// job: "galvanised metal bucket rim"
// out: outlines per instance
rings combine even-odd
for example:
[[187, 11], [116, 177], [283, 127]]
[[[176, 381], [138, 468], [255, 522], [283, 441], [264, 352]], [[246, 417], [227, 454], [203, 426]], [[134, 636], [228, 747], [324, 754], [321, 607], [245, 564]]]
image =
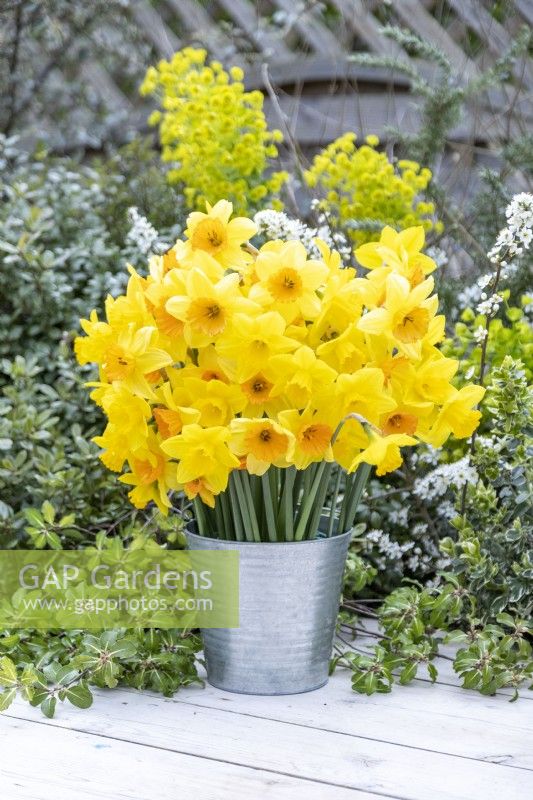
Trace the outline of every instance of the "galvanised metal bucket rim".
[[191, 530], [190, 526], [186, 526], [185, 531], [187, 537], [193, 537], [199, 542], [215, 542], [220, 545], [241, 547], [242, 546], [268, 546], [307, 545], [313, 545], [320, 542], [330, 542], [333, 540], [341, 540], [345, 537], [351, 536], [352, 529], [340, 534], [336, 534], [330, 537], [323, 536], [312, 539], [297, 540], [289, 541], [262, 541], [258, 542], [254, 541], [247, 541], [229, 540], [205, 536], [195, 533]]

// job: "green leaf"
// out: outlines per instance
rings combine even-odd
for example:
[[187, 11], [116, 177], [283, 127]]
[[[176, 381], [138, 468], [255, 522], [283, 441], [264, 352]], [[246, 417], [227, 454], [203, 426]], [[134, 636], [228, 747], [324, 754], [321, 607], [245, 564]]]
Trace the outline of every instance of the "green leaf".
[[54, 524], [55, 515], [56, 513], [54, 508], [51, 503], [46, 499], [41, 506], [41, 511], [45, 521], [50, 524]]
[[46, 540], [50, 547], [55, 550], [61, 550], [62, 548], [61, 540], [58, 534], [53, 531], [49, 531], [46, 535]]
[[48, 718], [53, 718], [55, 712], [57, 701], [55, 696], [49, 694], [43, 701], [40, 706], [43, 714]]
[[75, 707], [82, 709], [87, 709], [93, 704], [93, 697], [90, 689], [81, 683], [65, 689], [65, 696]]
[[34, 526], [38, 528], [42, 527], [43, 522], [43, 518], [41, 514], [37, 509], [32, 508], [28, 508], [24, 510], [24, 514], [28, 522], [30, 522], [32, 526]]
[[0, 712], [5, 711], [12, 703], [15, 700], [17, 692], [16, 688], [13, 688], [1, 693], [0, 694]]
[[111, 657], [116, 658], [130, 658], [136, 654], [137, 648], [136, 643], [130, 639], [122, 639], [111, 645], [109, 649]]
[[418, 666], [417, 662], [412, 662], [407, 665], [403, 669], [400, 674], [399, 680], [400, 684], [404, 685], [409, 683], [415, 678], [417, 671]]
[[17, 672], [15, 665], [11, 659], [7, 657], [0, 658], [0, 685], [7, 687], [10, 687], [16, 685], [18, 681]]

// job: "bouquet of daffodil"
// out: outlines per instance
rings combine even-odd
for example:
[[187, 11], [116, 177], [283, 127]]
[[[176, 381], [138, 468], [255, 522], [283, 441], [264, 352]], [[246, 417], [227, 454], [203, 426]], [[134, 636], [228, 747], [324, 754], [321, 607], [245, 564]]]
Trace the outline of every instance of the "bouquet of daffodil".
[[75, 348], [79, 363], [97, 362], [100, 381], [92, 383], [92, 397], [109, 418], [104, 433], [96, 438], [104, 465], [117, 472], [127, 471], [118, 479], [132, 486], [130, 501], [140, 509], [153, 500], [164, 514], [172, 507], [169, 495], [180, 490], [192, 501], [198, 529], [202, 535], [242, 541], [293, 541], [350, 530], [371, 466], [380, 476], [402, 465], [401, 448], [424, 442], [439, 448], [451, 433], [460, 438], [471, 435], [481, 414], [474, 408], [483, 396], [484, 389], [470, 384], [459, 389], [451, 383], [459, 363], [442, 355], [436, 346], [444, 334], [444, 317], [437, 315], [438, 299], [433, 290], [434, 261], [422, 253], [424, 234], [422, 226], [398, 232], [385, 227], [379, 241], [362, 245], [354, 253], [366, 276], [342, 265], [339, 255], [317, 239], [321, 259], [310, 258], [300, 241], [268, 241], [258, 250], [249, 243], [256, 231], [253, 221], [232, 217], [232, 204], [223, 200], [189, 216], [184, 238], [163, 255], [151, 257], [146, 278], [131, 269], [126, 295], [105, 300], [106, 321], [100, 321], [95, 311], [81, 324], [87, 336], [76, 339]]

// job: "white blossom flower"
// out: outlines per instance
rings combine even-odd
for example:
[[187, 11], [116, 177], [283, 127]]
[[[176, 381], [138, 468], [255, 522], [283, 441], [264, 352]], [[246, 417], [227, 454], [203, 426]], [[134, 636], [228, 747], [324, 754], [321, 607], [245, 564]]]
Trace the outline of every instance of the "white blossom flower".
[[458, 461], [446, 464], [442, 464], [417, 481], [414, 487], [414, 493], [420, 498], [426, 500], [434, 500], [445, 495], [450, 486], [460, 489], [465, 485], [475, 483], [478, 478], [476, 470], [470, 463], [468, 454]]
[[136, 207], [132, 207], [128, 209], [128, 216], [131, 222], [131, 226], [126, 236], [126, 241], [138, 248], [143, 255], [148, 254], [153, 248], [159, 237], [158, 232], [144, 216], [140, 214]]
[[477, 305], [476, 309], [478, 313], [487, 316], [492, 316], [498, 309], [500, 305], [503, 301], [503, 298], [498, 294], [496, 293], [491, 296], [483, 300]]
[[315, 229], [305, 225], [302, 221], [290, 217], [285, 213], [272, 210], [264, 210], [256, 213], [254, 217], [254, 221], [258, 227], [259, 232], [271, 239], [298, 240], [303, 243], [310, 256], [314, 258], [320, 257], [320, 253], [314, 242], [315, 237], [323, 240], [330, 248], [338, 251], [344, 261], [348, 261], [351, 254], [351, 249], [344, 235], [338, 231], [332, 231], [323, 215], [318, 215], [319, 226]]
[[478, 345], [481, 345], [488, 336], [488, 331], [484, 327], [480, 325], [476, 329], [473, 334], [474, 339]]

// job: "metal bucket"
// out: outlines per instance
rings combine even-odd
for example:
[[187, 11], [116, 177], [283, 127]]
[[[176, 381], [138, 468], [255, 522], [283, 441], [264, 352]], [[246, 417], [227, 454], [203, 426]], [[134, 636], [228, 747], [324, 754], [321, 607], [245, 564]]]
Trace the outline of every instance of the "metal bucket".
[[233, 629], [203, 629], [202, 633], [209, 684], [227, 691], [246, 694], [273, 695], [292, 694], [310, 691], [322, 686], [328, 681], [328, 670], [340, 597], [345, 560], [352, 532], [331, 537], [299, 542], [260, 543], [227, 541], [209, 538], [187, 532], [189, 548], [195, 550], [238, 550], [240, 561], [240, 627]]

